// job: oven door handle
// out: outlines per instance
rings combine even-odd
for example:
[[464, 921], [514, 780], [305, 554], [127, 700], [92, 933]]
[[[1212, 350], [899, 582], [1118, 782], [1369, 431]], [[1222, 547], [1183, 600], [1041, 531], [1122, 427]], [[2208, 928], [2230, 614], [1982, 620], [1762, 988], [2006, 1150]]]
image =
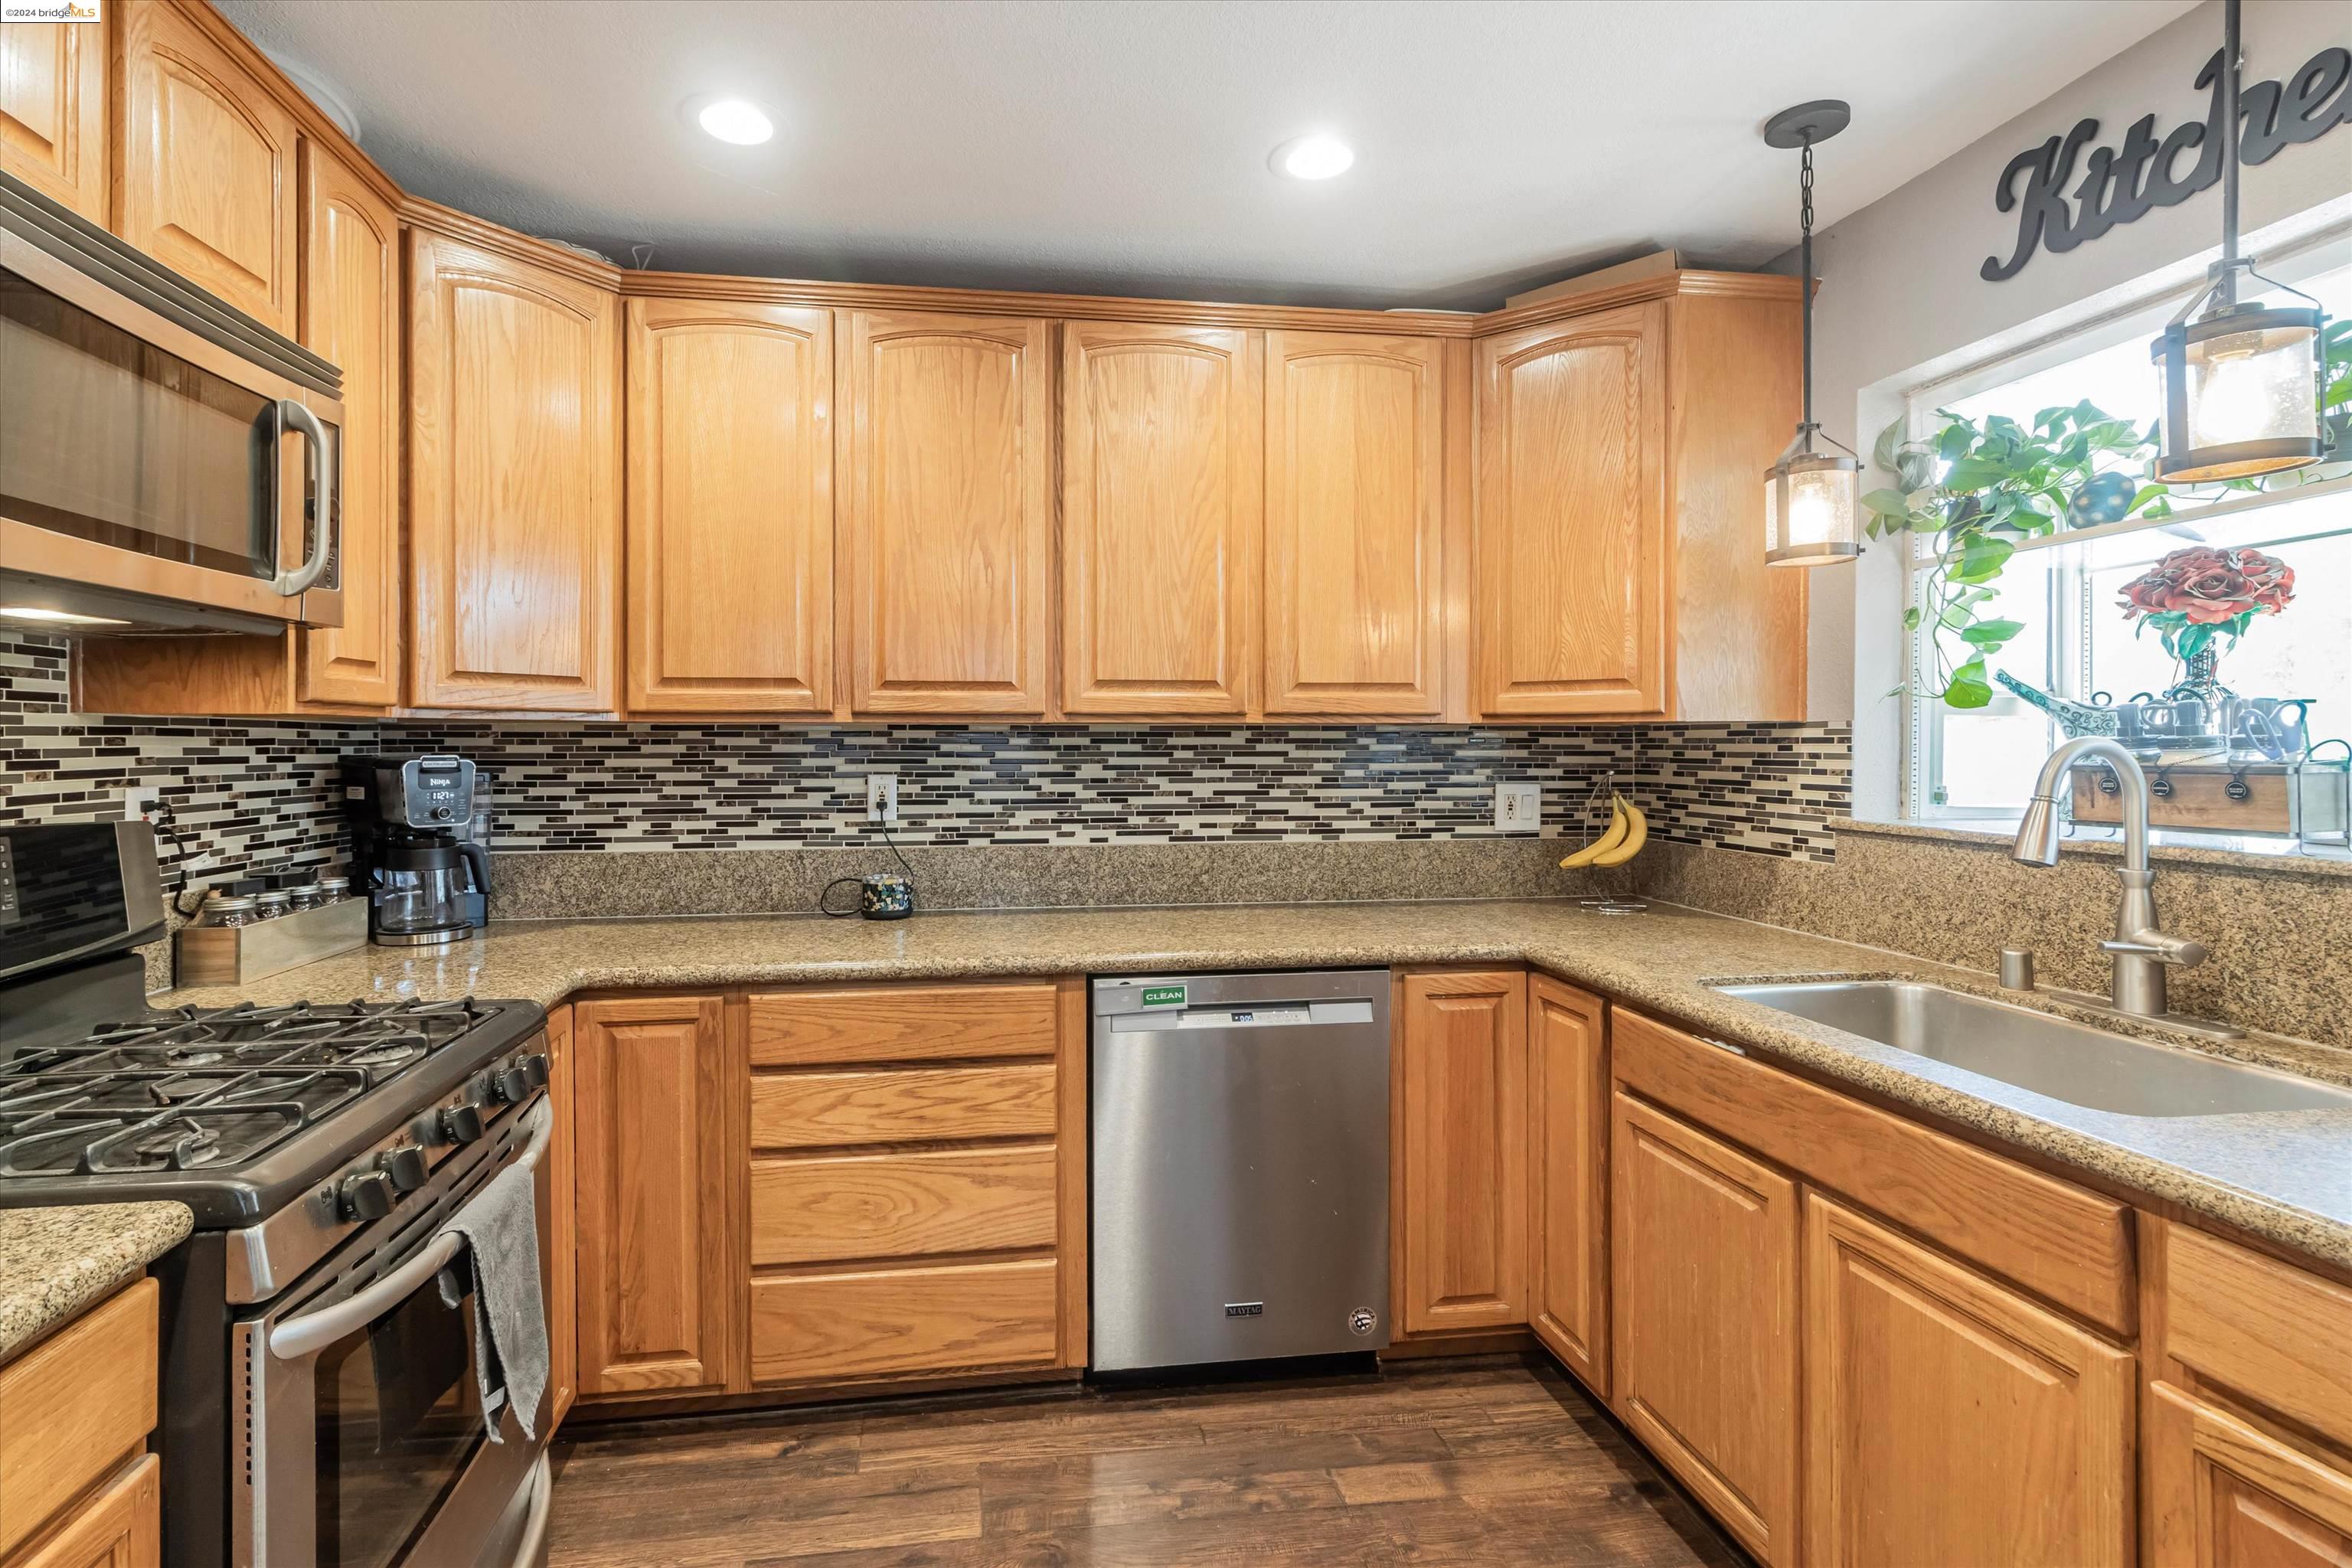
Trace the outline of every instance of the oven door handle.
[[[281, 1360], [299, 1362], [365, 1325], [412, 1294], [456, 1258], [466, 1244], [461, 1234], [444, 1227], [422, 1249], [388, 1274], [338, 1303], [281, 1321], [269, 1331], [268, 1344], [272, 1354]], [[553, 1125], [552, 1115], [541, 1115], [527, 1145], [509, 1168], [534, 1169], [548, 1146]]]

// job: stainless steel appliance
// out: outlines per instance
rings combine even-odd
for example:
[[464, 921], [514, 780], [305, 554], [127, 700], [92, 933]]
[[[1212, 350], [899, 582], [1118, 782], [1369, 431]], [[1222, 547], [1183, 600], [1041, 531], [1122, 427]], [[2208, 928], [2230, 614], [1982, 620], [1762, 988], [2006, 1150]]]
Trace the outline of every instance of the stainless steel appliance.
[[0, 1207], [169, 1198], [190, 1205], [196, 1234], [152, 1268], [163, 1288], [163, 1394], [157, 1440], [163, 1464], [164, 1561], [181, 1568], [511, 1568], [544, 1560], [546, 1403], [528, 1440], [511, 1411], [499, 1414], [504, 1443], [490, 1443], [478, 1400], [470, 1299], [445, 1306], [438, 1281], [463, 1245], [446, 1226], [497, 1173], [518, 1165], [536, 1168], [542, 1237], [549, 1210], [544, 1012], [529, 1002], [363, 1002], [156, 1011], [147, 1007], [136, 945], [163, 929], [152, 833], [142, 823], [0, 828]]
[[334, 366], [9, 176], [0, 174], [0, 618], [65, 631], [215, 630], [275, 633], [290, 624], [341, 625], [339, 574], [340, 374]]
[[1390, 973], [1384, 969], [1338, 972], [1099, 978], [1092, 983], [1091, 1087], [1092, 1176], [1092, 1368], [1115, 1371], [1379, 1350], [1389, 1342]]
[[487, 831], [486, 791], [479, 788], [474, 763], [454, 755], [347, 757], [343, 765], [346, 803], [352, 823], [354, 859], [369, 894], [371, 940], [384, 945], [436, 945], [457, 940], [485, 925], [490, 881], [487, 847], [476, 838]]

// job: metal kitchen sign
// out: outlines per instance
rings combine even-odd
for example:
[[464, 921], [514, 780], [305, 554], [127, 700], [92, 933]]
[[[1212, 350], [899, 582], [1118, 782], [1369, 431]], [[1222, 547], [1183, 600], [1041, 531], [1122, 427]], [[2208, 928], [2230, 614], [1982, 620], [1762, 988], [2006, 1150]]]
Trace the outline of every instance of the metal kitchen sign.
[[[2205, 121], [2183, 122], [2158, 141], [2152, 112], [2132, 124], [2119, 147], [2098, 147], [2082, 161], [2083, 177], [2067, 196], [2084, 147], [2098, 133], [2099, 121], [2084, 118], [2069, 132], [2018, 153], [2003, 170], [1995, 194], [1997, 210], [2020, 213], [2015, 251], [2006, 262], [1988, 256], [1979, 270], [1985, 281], [2000, 281], [2017, 274], [2040, 247], [2063, 253], [2161, 206], [2174, 205], [2218, 183], [2221, 153], [2222, 54], [2217, 49], [2193, 83], [2210, 95]], [[2286, 79], [2241, 85], [2242, 163], [2260, 165], [2287, 144], [2311, 142], [2352, 118], [2352, 49], [2333, 47], [2323, 49]], [[2193, 149], [2198, 157], [2183, 174], [2177, 165]]]

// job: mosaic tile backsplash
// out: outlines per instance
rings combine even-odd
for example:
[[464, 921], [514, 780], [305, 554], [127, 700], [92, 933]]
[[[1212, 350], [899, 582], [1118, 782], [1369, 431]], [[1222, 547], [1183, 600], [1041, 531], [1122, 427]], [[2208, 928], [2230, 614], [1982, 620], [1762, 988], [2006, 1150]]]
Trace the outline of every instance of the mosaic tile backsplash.
[[192, 850], [211, 856], [194, 879], [208, 882], [249, 864], [310, 864], [340, 858], [344, 842], [333, 785], [337, 757], [363, 750], [449, 750], [473, 758], [491, 782], [499, 851], [859, 846], [872, 843], [864, 816], [865, 774], [893, 772], [899, 779], [902, 844], [1020, 846], [1432, 839], [1491, 837], [1493, 784], [1532, 781], [1543, 786], [1547, 835], [1580, 837], [1597, 816], [1592, 792], [1610, 778], [1649, 810], [1661, 840], [1827, 860], [1833, 844], [1821, 819], [1847, 810], [1850, 732], [1840, 725], [1787, 724], [1515, 729], [1332, 727], [763, 726], [748, 724], [366, 723], [110, 718], [69, 713], [65, 643], [0, 632], [0, 822], [114, 816], [126, 787], [157, 788]]

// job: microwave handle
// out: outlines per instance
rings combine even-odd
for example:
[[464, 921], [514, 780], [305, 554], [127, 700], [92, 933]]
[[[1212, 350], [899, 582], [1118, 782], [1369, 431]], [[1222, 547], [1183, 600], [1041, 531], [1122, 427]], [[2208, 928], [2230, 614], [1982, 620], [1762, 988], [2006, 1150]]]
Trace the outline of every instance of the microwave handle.
[[[268, 1333], [268, 1343], [272, 1354], [280, 1360], [301, 1361], [370, 1322], [410, 1295], [456, 1258], [466, 1244], [459, 1232], [445, 1228], [402, 1265], [353, 1295], [330, 1306], [278, 1322]], [[548, 1146], [553, 1125], [552, 1114], [540, 1117], [527, 1146], [510, 1168], [533, 1169]]]
[[328, 463], [327, 434], [322, 425], [305, 405], [291, 398], [279, 400], [277, 405], [281, 423], [306, 437], [306, 475], [309, 492], [315, 497], [320, 526], [316, 529], [310, 554], [299, 569], [279, 572], [272, 584], [278, 595], [289, 597], [299, 595], [315, 584], [334, 558], [340, 524], [340, 512], [335, 493], [340, 466]]

